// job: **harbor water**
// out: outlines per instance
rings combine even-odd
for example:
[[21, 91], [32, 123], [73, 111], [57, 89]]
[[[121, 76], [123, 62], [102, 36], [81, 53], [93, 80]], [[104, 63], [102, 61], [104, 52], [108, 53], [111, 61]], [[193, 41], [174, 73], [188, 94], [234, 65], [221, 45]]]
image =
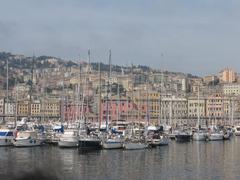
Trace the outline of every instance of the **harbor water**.
[[178, 143], [173, 141], [167, 146], [159, 147], [151, 149], [141, 150], [104, 150], [85, 152], [80, 152], [77, 148], [69, 149], [63, 149], [56, 146], [51, 146], [47, 145], [40, 147], [25, 148], [3, 147], [0, 148], [0, 175], [1, 179], [10, 179], [14, 177], [20, 177], [27, 173], [38, 171], [44, 173], [53, 175], [60, 179], [64, 179], [68, 180], [72, 179], [76, 180], [81, 179], [85, 180], [128, 179], [145, 179], [149, 180], [164, 179], [171, 179], [175, 180], [184, 179], [217, 179], [240, 179], [240, 137], [235, 137], [228, 141], [204, 142], [198, 142]]

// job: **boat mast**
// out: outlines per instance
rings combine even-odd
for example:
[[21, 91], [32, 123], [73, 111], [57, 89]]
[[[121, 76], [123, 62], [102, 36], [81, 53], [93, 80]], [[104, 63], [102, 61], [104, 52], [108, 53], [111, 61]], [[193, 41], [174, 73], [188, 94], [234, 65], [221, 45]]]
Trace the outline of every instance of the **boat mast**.
[[199, 132], [200, 118], [200, 99], [199, 95], [200, 97], [199, 86], [198, 84], [198, 107], [197, 111], [198, 125], [198, 130]]
[[[9, 75], [8, 68], [9, 70], [8, 63], [9, 63], [7, 58], [7, 80], [6, 84], [7, 92], [6, 102], [7, 104], [5, 113], [6, 111], [7, 113], [7, 119], [9, 119], [8, 107], [9, 105], [9, 98], [8, 100], [9, 96], [8, 98], [9, 84]], [[5, 114], [6, 116], [6, 113]]]
[[119, 120], [119, 106], [120, 102], [118, 101], [120, 101], [119, 88], [119, 84], [117, 80], [117, 123]]
[[106, 131], [108, 132], [109, 115], [110, 115], [109, 110], [109, 94], [111, 97], [110, 83], [111, 69], [111, 50], [109, 50], [109, 70], [108, 75], [107, 90], [107, 100], [106, 98], [107, 104], [107, 111], [106, 116], [107, 114], [106, 121]]
[[234, 102], [232, 98], [231, 112], [231, 123], [233, 127], [234, 125], [234, 118], [233, 120], [234, 114]]
[[102, 106], [101, 93], [102, 89], [101, 88], [101, 65], [100, 61], [98, 66], [99, 74], [99, 110], [98, 108], [99, 112], [99, 130], [101, 128], [102, 114]]
[[16, 128], [17, 122], [18, 115], [17, 117], [18, 114], [17, 114], [18, 100], [18, 84], [17, 86], [17, 93], [15, 107], [15, 115], [14, 128]]
[[147, 80], [147, 126], [149, 126], [150, 122], [150, 118], [149, 115], [150, 117], [149, 112], [149, 80]]
[[87, 98], [86, 101], [87, 99], [86, 108], [87, 106], [86, 113], [86, 119], [89, 120], [89, 84], [90, 76], [89, 78], [90, 70], [90, 48], [88, 51], [88, 62], [87, 75], [88, 79], [85, 80], [87, 80], [86, 84], [87, 82], [86, 86], [87, 84]]

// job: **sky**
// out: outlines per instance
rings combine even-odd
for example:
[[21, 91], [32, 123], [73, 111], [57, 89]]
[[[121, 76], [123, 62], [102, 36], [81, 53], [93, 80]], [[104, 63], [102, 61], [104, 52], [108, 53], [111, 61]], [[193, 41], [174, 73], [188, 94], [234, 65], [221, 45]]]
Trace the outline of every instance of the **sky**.
[[216, 74], [222, 69], [226, 67], [232, 68], [236, 71], [240, 71], [240, 4], [240, 0], [0, 0], [0, 51], [11, 52], [15, 54], [22, 54], [29, 56], [49, 55], [66, 59], [83, 59], [87, 58], [87, 50], [91, 50], [92, 61], [97, 62], [99, 61], [107, 63], [108, 59], [108, 50], [111, 49], [112, 53], [112, 60], [113, 64], [125, 65], [136, 64], [146, 65], [154, 68], [200, 75]]

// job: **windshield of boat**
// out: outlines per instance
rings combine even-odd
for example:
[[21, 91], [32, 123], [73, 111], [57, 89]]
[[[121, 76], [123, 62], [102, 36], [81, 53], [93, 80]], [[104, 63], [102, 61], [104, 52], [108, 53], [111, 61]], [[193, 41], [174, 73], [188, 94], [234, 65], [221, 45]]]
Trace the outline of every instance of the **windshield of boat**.
[[1, 131], [0, 134], [0, 136], [13, 136], [13, 132], [11, 131]]

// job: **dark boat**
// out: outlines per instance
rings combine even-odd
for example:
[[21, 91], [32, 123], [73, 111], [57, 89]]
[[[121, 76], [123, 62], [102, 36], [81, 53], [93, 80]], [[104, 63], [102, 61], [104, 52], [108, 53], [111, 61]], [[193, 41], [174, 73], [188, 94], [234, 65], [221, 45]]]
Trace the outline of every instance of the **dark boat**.
[[190, 142], [191, 136], [191, 135], [185, 132], [182, 132], [176, 135], [175, 136], [175, 140], [178, 142]]
[[88, 150], [88, 149], [90, 150], [101, 149], [101, 141], [98, 137], [90, 136], [85, 136], [87, 137], [83, 137], [79, 139], [79, 148], [82, 149]]

